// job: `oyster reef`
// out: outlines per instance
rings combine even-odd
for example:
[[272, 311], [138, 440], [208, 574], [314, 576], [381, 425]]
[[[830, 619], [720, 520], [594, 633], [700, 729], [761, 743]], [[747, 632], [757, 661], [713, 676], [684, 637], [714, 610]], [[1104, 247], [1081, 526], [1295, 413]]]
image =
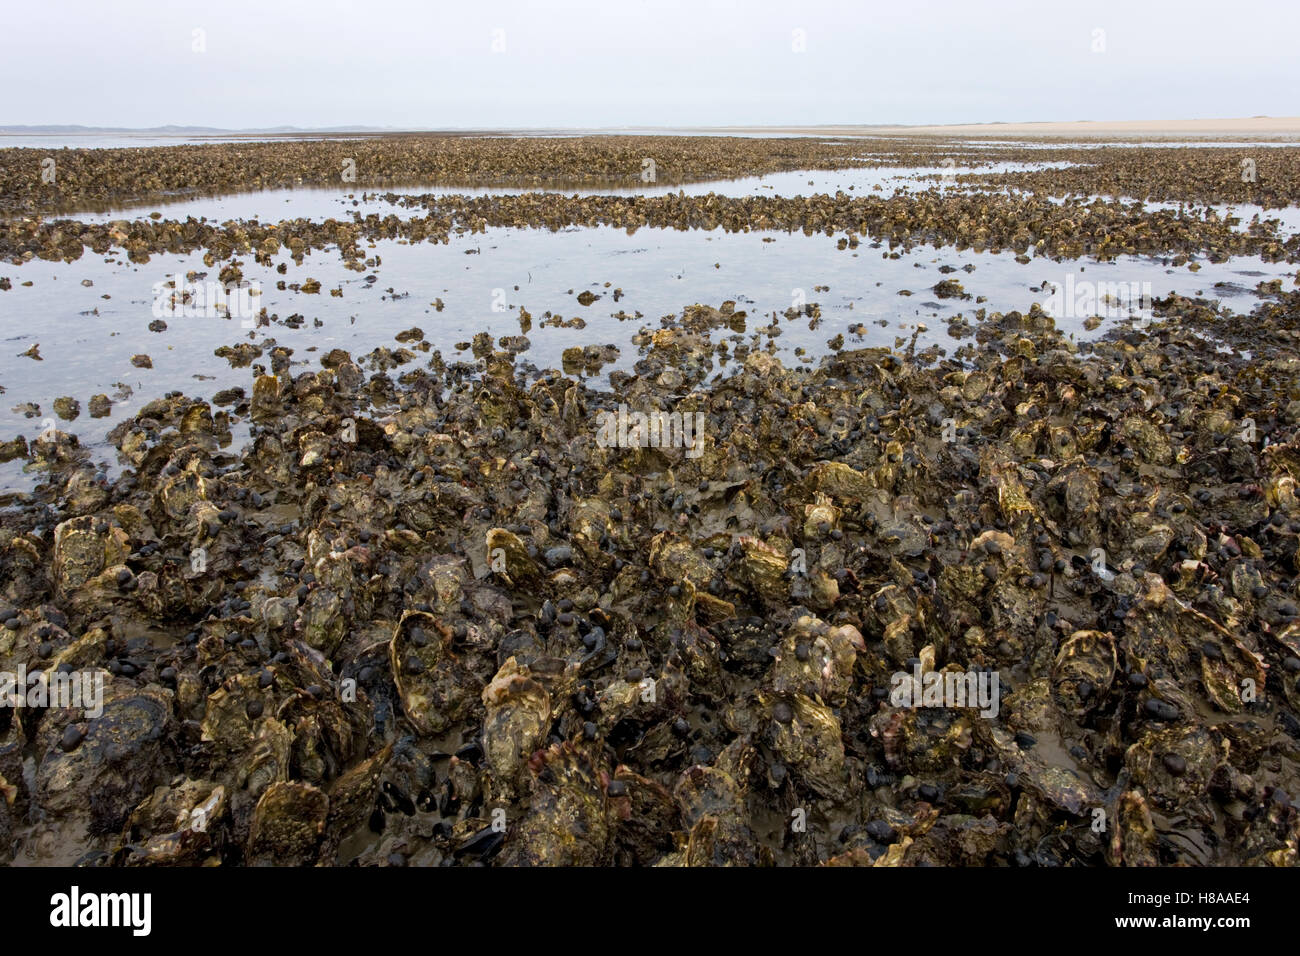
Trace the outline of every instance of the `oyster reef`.
[[902, 136], [852, 138], [675, 136], [397, 136], [106, 149], [0, 149], [0, 440], [0, 672], [99, 681], [96, 707], [0, 706], [0, 860], [15, 865], [760, 865], [967, 866], [1296, 865], [1300, 832], [1300, 148], [1278, 143], [1167, 145]]

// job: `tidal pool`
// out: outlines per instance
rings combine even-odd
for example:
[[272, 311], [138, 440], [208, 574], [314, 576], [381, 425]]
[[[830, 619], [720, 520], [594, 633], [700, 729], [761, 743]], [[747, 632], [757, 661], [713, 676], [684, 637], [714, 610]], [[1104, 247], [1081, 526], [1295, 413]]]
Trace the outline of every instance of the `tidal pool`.
[[[1060, 309], [1057, 324], [1080, 340], [1103, 333], [1143, 307], [1142, 293], [1214, 297], [1242, 313], [1255, 307], [1258, 282], [1291, 276], [1295, 267], [1244, 257], [1217, 264], [1201, 261], [1199, 273], [1152, 257], [1123, 257], [1113, 262], [1032, 258], [1022, 265], [1010, 251], [996, 254], [923, 246], [895, 253], [867, 242], [841, 251], [832, 237], [799, 233], [692, 231], [573, 227], [560, 231], [495, 226], [484, 233], [453, 235], [447, 245], [383, 240], [365, 250], [376, 264], [360, 273], [346, 270], [334, 250], [317, 250], [297, 266], [284, 254], [265, 267], [243, 256], [243, 277], [262, 292], [257, 302], [273, 320], [254, 330], [220, 314], [167, 314], [168, 283], [193, 271], [200, 283], [217, 280], [200, 255], [155, 255], [148, 264], [134, 264], [116, 251], [70, 263], [37, 261], [5, 270], [14, 287], [0, 294], [0, 436], [34, 438], [51, 420], [111, 460], [105, 434], [148, 401], [175, 389], [204, 398], [233, 385], [251, 390], [252, 371], [213, 354], [220, 347], [249, 343], [265, 350], [252, 364], [269, 368], [272, 343], [292, 350], [293, 373], [316, 367], [329, 349], [343, 348], [359, 359], [380, 347], [400, 349], [396, 335], [417, 326], [430, 346], [413, 360], [424, 364], [436, 349], [447, 362], [475, 360], [457, 347], [483, 332], [495, 339], [526, 334], [531, 346], [519, 358], [539, 368], [560, 368], [563, 350], [575, 346], [614, 344], [619, 356], [599, 373], [632, 369], [638, 355], [632, 336], [695, 303], [716, 307], [731, 299], [745, 315], [743, 332], [716, 330], [714, 341], [774, 351], [787, 365], [815, 361], [835, 346], [900, 348], [937, 346], [949, 354], [972, 340], [951, 335], [948, 321], [961, 315], [975, 325], [974, 310], [1007, 311], [1052, 302], [1054, 289], [1070, 284], [1072, 294], [1095, 283], [1095, 307]], [[30, 484], [15, 461], [0, 471], [0, 490], [16, 490]], [[80, 414], [73, 422], [57, 418], [53, 401], [64, 395], [80, 402]], [[940, 297], [933, 289], [941, 280], [956, 280], [970, 299]], [[102, 393], [114, 402], [107, 417], [90, 418], [89, 399]], [[287, 286], [318, 280], [321, 292], [310, 295]], [[821, 316], [784, 314], [813, 304]], [[135, 355], [149, 355], [152, 369], [131, 364]], [[546, 327], [547, 313], [560, 317], [566, 327]], [[577, 298], [584, 291], [600, 297], [585, 306]], [[531, 314], [531, 328], [521, 327], [521, 309]], [[1118, 290], [1118, 301], [1103, 303], [1103, 295]], [[36, 345], [40, 361], [26, 354]]]

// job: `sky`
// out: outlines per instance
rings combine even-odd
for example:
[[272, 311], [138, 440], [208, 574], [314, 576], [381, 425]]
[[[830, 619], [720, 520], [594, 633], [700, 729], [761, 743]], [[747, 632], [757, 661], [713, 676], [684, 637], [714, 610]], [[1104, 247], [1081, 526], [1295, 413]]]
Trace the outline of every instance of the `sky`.
[[433, 129], [470, 128], [874, 124], [1176, 119], [1300, 115], [1300, 4], [1293, 0], [1134, 0], [1075, 3], [1064, 0], [721, 1], [717, 0], [429, 0], [224, 0], [220, 3], [185, 0], [0, 0], [5, 39], [0, 78], [13, 94], [0, 105], [0, 126], [69, 124], [140, 128], [172, 124], [229, 128], [375, 126]]

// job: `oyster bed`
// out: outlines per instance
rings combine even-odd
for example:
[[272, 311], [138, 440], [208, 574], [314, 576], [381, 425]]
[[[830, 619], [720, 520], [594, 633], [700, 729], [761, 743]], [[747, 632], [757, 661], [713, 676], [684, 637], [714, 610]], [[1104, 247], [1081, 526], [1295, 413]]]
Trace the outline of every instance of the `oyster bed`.
[[[318, 368], [322, 353], [347, 348], [364, 368], [393, 372], [432, 360], [472, 360], [494, 347], [508, 349], [539, 368], [561, 369], [600, 385], [616, 370], [633, 371], [647, 331], [688, 303], [737, 302], [726, 329], [719, 331], [713, 377], [724, 377], [753, 348], [772, 352], [788, 365], [809, 364], [840, 348], [915, 346], [926, 355], [964, 359], [975, 346], [972, 328], [984, 313], [1051, 302], [1051, 291], [1072, 280], [1122, 286], [1104, 320], [1085, 311], [1059, 317], [1059, 330], [1083, 342], [1143, 314], [1135, 289], [1146, 282], [1152, 295], [1212, 296], [1240, 313], [1254, 308], [1259, 291], [1290, 280], [1291, 265], [1240, 255], [1215, 263], [1204, 258], [1126, 256], [1064, 263], [1000, 252], [921, 245], [890, 250], [880, 239], [845, 244], [820, 234], [660, 229], [573, 228], [560, 231], [490, 226], [482, 232], [451, 234], [446, 243], [407, 244], [385, 239], [366, 246], [365, 272], [352, 271], [329, 249], [305, 255], [300, 263], [285, 253], [263, 262], [237, 257], [240, 276], [260, 285], [258, 328], [244, 332], [237, 317], [163, 314], [153, 307], [176, 274], [203, 285], [228, 268], [209, 268], [202, 253], [155, 256], [144, 266], [116, 250], [72, 263], [31, 261], [0, 299], [0, 318], [15, 318], [0, 357], [0, 438], [32, 440], [52, 422], [74, 433], [111, 475], [121, 466], [106, 435], [151, 399], [178, 388], [230, 411], [249, 387], [249, 368], [293, 375]], [[0, 497], [29, 490], [36, 477], [14, 445], [1, 448]], [[236, 413], [235, 443], [245, 439], [244, 416]]]
[[[1275, 207], [1300, 203], [1300, 150], [1290, 143], [1212, 145], [1190, 148], [1043, 141], [1010, 147], [995, 138], [855, 137], [851, 139], [695, 136], [587, 136], [553, 139], [412, 134], [377, 138], [106, 149], [0, 148], [0, 209], [11, 215], [49, 214], [129, 201], [290, 187], [343, 185], [344, 161], [353, 162], [357, 189], [404, 183], [542, 188], [638, 187], [644, 183], [684, 184], [797, 170], [831, 170], [858, 167], [865, 153], [876, 167], [952, 166], [953, 175], [994, 188], [1016, 186], [1046, 195], [1081, 194], [1161, 200], [1244, 203]], [[979, 174], [968, 170], [1006, 162], [1028, 164], [1032, 169]], [[58, 170], [53, 183], [42, 181], [42, 162], [53, 156]], [[1256, 179], [1244, 182], [1240, 164], [1246, 157], [1257, 162]], [[654, 179], [644, 179], [646, 158], [654, 162]]]
[[[1153, 318], [1084, 342], [1037, 303], [973, 311], [952, 357], [922, 339], [914, 318], [886, 348], [839, 341], [807, 368], [734, 340], [747, 303], [719, 300], [640, 323], [625, 357], [596, 341], [564, 351], [563, 371], [536, 369], [509, 335], [476, 333], [463, 362], [431, 348], [418, 328], [368, 355], [324, 347], [310, 360], [254, 333], [221, 396], [155, 395], [106, 430], [121, 470], [101, 468], [95, 447], [56, 429], [2, 447], [38, 481], [0, 513], [0, 671], [101, 671], [104, 713], [0, 707], [0, 858], [15, 864], [628, 865], [1297, 865], [1300, 742], [1300, 292], [1284, 287], [1300, 241], [1276, 226], [1096, 201], [1051, 201], [1052, 183], [1130, 194], [1173, 153], [1185, 175], [1159, 180], [1178, 200], [1256, 202], [1295, 197], [1292, 158], [1266, 190], [1241, 190], [1209, 173], [1236, 152], [1059, 148], [1024, 160], [1097, 164], [1085, 182], [1074, 167], [998, 175], [1049, 177], [1026, 197], [935, 189], [895, 196], [384, 196], [419, 215], [274, 222], [3, 220], [0, 245], [15, 274], [94, 253], [138, 264], [192, 254], [224, 278], [244, 268], [311, 271], [317, 249], [359, 274], [379, 267], [378, 242], [454, 242], [499, 228], [617, 227], [825, 234], [826, 254], [904, 255], [930, 246], [1037, 262], [1146, 256], [1268, 270], [1246, 309], [1175, 291], [1152, 302]], [[309, 143], [283, 161], [275, 144], [123, 151], [119, 180], [82, 155], [72, 199], [123, 202], [188, 184], [230, 189], [238, 176], [322, 178], [359, 144]], [[665, 145], [657, 138], [547, 140], [543, 159], [503, 140], [402, 141], [368, 154], [394, 178], [426, 176], [431, 161], [490, 185], [507, 176], [594, 178]], [[862, 144], [694, 138], [671, 145], [683, 179], [848, 165]], [[997, 711], [894, 705], [893, 676], [917, 669], [998, 676]], [[699, 417], [698, 447], [608, 447], [598, 423], [621, 407]], [[921, 169], [955, 146], [897, 140], [891, 162]], [[981, 267], [916, 287], [959, 298]], [[31, 213], [42, 201], [6, 182], [7, 207]], [[816, 320], [816, 288], [784, 321]]]
[[[643, 361], [608, 394], [554, 373], [526, 381], [505, 352], [486, 356], [481, 380], [466, 366], [369, 377], [340, 350], [316, 374], [256, 378], [248, 407], [255, 437], [240, 456], [221, 451], [225, 414], [179, 394], [153, 402], [115, 435], [131, 470], [106, 486], [62, 433], [33, 447], [51, 479], [30, 507], [4, 515], [4, 667], [106, 667], [105, 716], [12, 711], [0, 764], [13, 798], [0, 809], [4, 832], [24, 834], [20, 861], [186, 862], [814, 863], [1295, 863], [1300, 638], [1294, 587], [1300, 526], [1295, 479], [1297, 293], [1288, 293], [1250, 318], [1271, 328], [1264, 361], [1221, 352], [1184, 326], [1241, 324], [1191, 300], [1161, 303], [1184, 319], [1075, 350], [1037, 307], [982, 322], [975, 368], [928, 366], [885, 352], [843, 352], [808, 372], [757, 352], [726, 382], [702, 390], [711, 329], [726, 326], [727, 312], [699, 306], [654, 335]], [[926, 667], [997, 671], [1004, 689], [999, 714], [888, 705], [891, 673]], [[704, 450], [600, 447], [592, 421], [617, 403], [703, 413]], [[1093, 574], [1086, 555], [1104, 547], [1108, 573]], [[1243, 419], [1256, 422], [1259, 444], [1240, 439]], [[795, 548], [806, 556], [806, 574], [790, 573]], [[807, 832], [786, 825], [801, 809]]]

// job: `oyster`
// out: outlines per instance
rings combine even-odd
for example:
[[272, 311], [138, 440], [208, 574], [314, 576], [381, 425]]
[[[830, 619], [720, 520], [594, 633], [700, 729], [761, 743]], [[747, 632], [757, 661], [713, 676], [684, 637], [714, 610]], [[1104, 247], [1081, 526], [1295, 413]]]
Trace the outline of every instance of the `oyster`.
[[528, 667], [519, 665], [514, 657], [509, 657], [481, 694], [486, 711], [483, 727], [483, 748], [496, 790], [504, 800], [512, 797], [532, 755], [544, 741], [552, 719], [551, 700], [547, 689], [532, 677]]
[[461, 664], [452, 648], [452, 630], [433, 616], [421, 611], [405, 611], [398, 622], [389, 645], [390, 664], [405, 716], [421, 734], [440, 734], [466, 714], [475, 702], [477, 678]]

